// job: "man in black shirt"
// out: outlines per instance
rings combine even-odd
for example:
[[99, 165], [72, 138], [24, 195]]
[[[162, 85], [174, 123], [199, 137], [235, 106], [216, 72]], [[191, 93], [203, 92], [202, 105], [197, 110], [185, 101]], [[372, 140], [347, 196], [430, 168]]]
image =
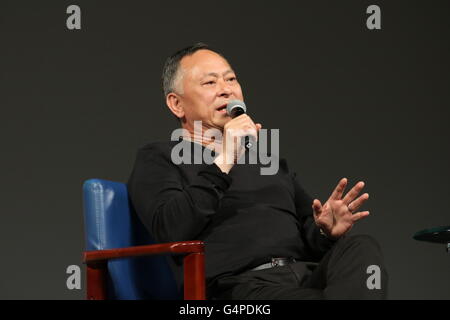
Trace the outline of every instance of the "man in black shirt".
[[[252, 156], [259, 157], [254, 148], [247, 150], [240, 141], [245, 136], [252, 136], [257, 142], [262, 126], [245, 114], [232, 118], [222, 109], [231, 99], [243, 100], [242, 91], [234, 71], [223, 56], [202, 43], [179, 51], [167, 60], [163, 72], [163, 87], [167, 105], [180, 122], [183, 129], [183, 140], [151, 143], [140, 149], [128, 184], [131, 201], [140, 218], [157, 242], [205, 240], [205, 254], [207, 293], [209, 299], [334, 299], [351, 298], [372, 299], [387, 298], [387, 274], [378, 242], [369, 236], [351, 236], [346, 234], [356, 221], [367, 216], [369, 211], [357, 211], [368, 198], [367, 192], [358, 197], [364, 186], [360, 181], [345, 195], [347, 180], [342, 178], [324, 205], [317, 199], [313, 199], [303, 190], [296, 174], [290, 171], [286, 160], [271, 153], [271, 161], [278, 161], [277, 173], [269, 175], [261, 174], [262, 162], [249, 163], [237, 161]], [[182, 260], [173, 259], [177, 280], [182, 283]], [[195, 155], [202, 155], [211, 152], [213, 161], [195, 161]], [[213, 138], [204, 132], [214, 129], [220, 133]], [[195, 130], [194, 121], [201, 121], [201, 130]]]

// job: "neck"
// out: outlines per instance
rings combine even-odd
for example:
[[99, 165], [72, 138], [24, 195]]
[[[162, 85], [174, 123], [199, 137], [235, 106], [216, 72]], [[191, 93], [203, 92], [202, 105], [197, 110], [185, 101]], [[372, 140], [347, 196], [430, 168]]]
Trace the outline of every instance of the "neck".
[[202, 126], [200, 131], [198, 127], [195, 128], [195, 130], [191, 128], [184, 128], [183, 139], [186, 140], [197, 143], [202, 144], [202, 145], [215, 151], [216, 154], [220, 154], [222, 151], [222, 135], [219, 137], [215, 136], [205, 135], [202, 133], [211, 128], [206, 128]]

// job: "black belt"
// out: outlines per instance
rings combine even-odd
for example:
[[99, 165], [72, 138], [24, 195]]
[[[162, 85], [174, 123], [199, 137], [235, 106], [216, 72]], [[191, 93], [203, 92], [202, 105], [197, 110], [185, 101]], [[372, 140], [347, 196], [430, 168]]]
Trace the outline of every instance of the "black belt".
[[274, 267], [283, 266], [293, 263], [294, 263], [297, 261], [293, 258], [273, 258], [272, 257], [271, 262], [260, 265], [250, 270], [253, 271], [254, 271], [266, 269]]

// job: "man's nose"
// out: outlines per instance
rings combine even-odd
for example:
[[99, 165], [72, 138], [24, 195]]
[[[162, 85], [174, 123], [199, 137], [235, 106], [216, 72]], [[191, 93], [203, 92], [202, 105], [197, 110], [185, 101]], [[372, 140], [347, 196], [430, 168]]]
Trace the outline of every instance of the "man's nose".
[[225, 81], [220, 81], [221, 85], [219, 89], [219, 96], [228, 96], [232, 94], [232, 91], [230, 85]]

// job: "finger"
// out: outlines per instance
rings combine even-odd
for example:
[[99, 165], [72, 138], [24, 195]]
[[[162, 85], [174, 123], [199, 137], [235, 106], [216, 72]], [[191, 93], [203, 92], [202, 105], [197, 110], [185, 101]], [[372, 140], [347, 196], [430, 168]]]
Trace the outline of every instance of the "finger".
[[[251, 129], [259, 130], [258, 127], [248, 115], [244, 114], [241, 115], [237, 117], [232, 120], [233, 122], [230, 126], [234, 127], [232, 128], [243, 129]], [[260, 127], [263, 127], [261, 126], [263, 125], [259, 124]]]
[[251, 123], [251, 120], [248, 115], [244, 114], [242, 114], [232, 119], [228, 122], [227, 123], [225, 126], [231, 128], [240, 128], [248, 122], [250, 121]]
[[355, 222], [362, 219], [370, 215], [369, 211], [363, 211], [361, 212], [360, 212], [353, 214], [352, 219], [353, 222]]
[[258, 141], [258, 132], [256, 128], [247, 128], [243, 130], [243, 132], [242, 136], [251, 136], [256, 140], [254, 141]]
[[249, 117], [246, 113], [242, 113], [244, 114], [240, 114], [239, 116], [233, 118], [233, 119], [235, 122], [239, 121], [243, 119], [245, 119]]
[[322, 212], [322, 207], [321, 203], [318, 199], [314, 199], [312, 206], [314, 214], [315, 215], [320, 215]]
[[343, 199], [343, 202], [347, 205], [352, 202], [361, 191], [364, 188], [365, 184], [363, 181], [360, 181], [347, 193]]
[[342, 198], [342, 195], [344, 191], [347, 184], [347, 180], [346, 178], [342, 178], [334, 190], [330, 197], [330, 199], [333, 199], [338, 200]]
[[225, 131], [227, 136], [234, 137], [239, 137], [250, 136], [248, 135], [255, 137], [256, 140], [257, 138], [257, 134], [258, 132], [256, 127], [252, 127], [251, 125], [243, 125], [243, 126], [236, 128], [227, 128]]
[[232, 121], [234, 123], [240, 123], [249, 122], [253, 123], [253, 119], [252, 121], [251, 117], [246, 114], [242, 114], [232, 119], [230, 122]]
[[357, 210], [361, 207], [363, 203], [369, 199], [369, 194], [367, 193], [365, 193], [359, 197], [348, 205], [348, 209], [353, 212]]

